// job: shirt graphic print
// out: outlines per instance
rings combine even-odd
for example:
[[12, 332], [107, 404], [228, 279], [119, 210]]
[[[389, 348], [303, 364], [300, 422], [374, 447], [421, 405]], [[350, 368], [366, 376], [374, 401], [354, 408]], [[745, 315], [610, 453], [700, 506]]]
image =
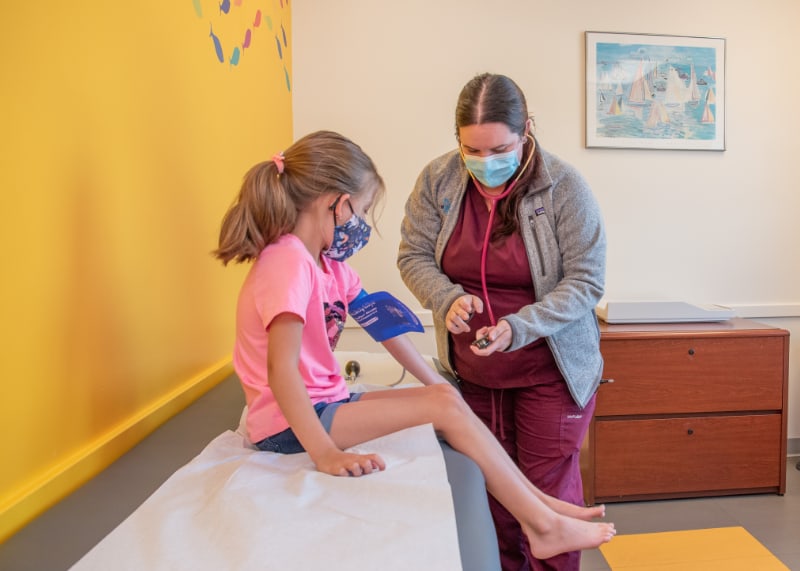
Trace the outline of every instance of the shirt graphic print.
[[326, 327], [331, 350], [335, 350], [344, 327], [346, 315], [345, 307], [343, 302], [338, 300], [332, 303], [324, 302], [323, 304]]

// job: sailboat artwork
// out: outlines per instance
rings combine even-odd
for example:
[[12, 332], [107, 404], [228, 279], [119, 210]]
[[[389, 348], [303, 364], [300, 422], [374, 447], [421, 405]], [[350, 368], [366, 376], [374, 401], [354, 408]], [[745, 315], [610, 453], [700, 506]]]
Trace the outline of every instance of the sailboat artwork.
[[587, 32], [587, 146], [634, 148], [724, 150], [724, 39], [613, 33]]
[[714, 123], [714, 117], [713, 112], [711, 109], [711, 105], [709, 95], [713, 93], [711, 90], [709, 90], [706, 97], [705, 104], [702, 115], [700, 119], [702, 123]]
[[648, 83], [643, 74], [643, 62], [640, 62], [635, 78], [631, 86], [628, 98], [629, 103], [636, 105], [642, 105], [652, 100], [653, 95]]
[[648, 128], [656, 128], [662, 125], [665, 125], [670, 122], [670, 118], [665, 106], [661, 101], [654, 101], [651, 107], [645, 126]]

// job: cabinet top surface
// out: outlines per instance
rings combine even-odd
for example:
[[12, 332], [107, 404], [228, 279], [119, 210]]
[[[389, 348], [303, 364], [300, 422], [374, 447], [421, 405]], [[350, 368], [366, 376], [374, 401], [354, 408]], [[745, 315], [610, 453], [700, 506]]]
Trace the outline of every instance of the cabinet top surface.
[[771, 335], [785, 335], [789, 333], [782, 329], [747, 319], [735, 318], [724, 321], [718, 322], [657, 323], [619, 324], [609, 324], [599, 319], [599, 326], [601, 334], [605, 338], [628, 334], [683, 335], [733, 333], [755, 333]]

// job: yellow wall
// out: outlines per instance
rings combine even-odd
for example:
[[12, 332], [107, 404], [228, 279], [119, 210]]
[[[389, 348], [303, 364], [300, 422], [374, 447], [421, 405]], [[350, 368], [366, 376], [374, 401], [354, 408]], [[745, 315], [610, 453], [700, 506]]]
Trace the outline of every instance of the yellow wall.
[[[0, 160], [2, 269], [0, 300], [3, 327], [0, 336], [0, 540], [100, 470], [175, 412], [229, 374], [235, 297], [246, 267], [224, 268], [208, 254], [214, 248], [221, 217], [236, 193], [242, 175], [250, 165], [289, 145], [292, 139], [290, 10], [288, 0], [202, 0], [119, 2], [88, 0], [84, 2], [15, 2], [0, 8], [3, 19]], [[212, 31], [219, 42], [224, 62], [219, 62]]]

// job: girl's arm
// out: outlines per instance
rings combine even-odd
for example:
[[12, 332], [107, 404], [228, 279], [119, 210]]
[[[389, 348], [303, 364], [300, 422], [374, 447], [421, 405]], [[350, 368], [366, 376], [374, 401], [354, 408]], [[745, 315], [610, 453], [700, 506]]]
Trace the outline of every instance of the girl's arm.
[[400, 364], [410, 373], [424, 384], [428, 385], [440, 383], [447, 383], [448, 381], [440, 375], [426, 362], [421, 354], [406, 335], [402, 335], [386, 340], [382, 344], [395, 359]]
[[275, 317], [270, 324], [267, 363], [269, 384], [279, 406], [299, 441], [308, 452], [318, 471], [337, 476], [358, 476], [384, 469], [386, 465], [377, 454], [357, 454], [345, 452], [338, 448], [319, 420], [307, 392], [298, 368], [303, 326], [303, 322], [296, 314], [284, 313]]

